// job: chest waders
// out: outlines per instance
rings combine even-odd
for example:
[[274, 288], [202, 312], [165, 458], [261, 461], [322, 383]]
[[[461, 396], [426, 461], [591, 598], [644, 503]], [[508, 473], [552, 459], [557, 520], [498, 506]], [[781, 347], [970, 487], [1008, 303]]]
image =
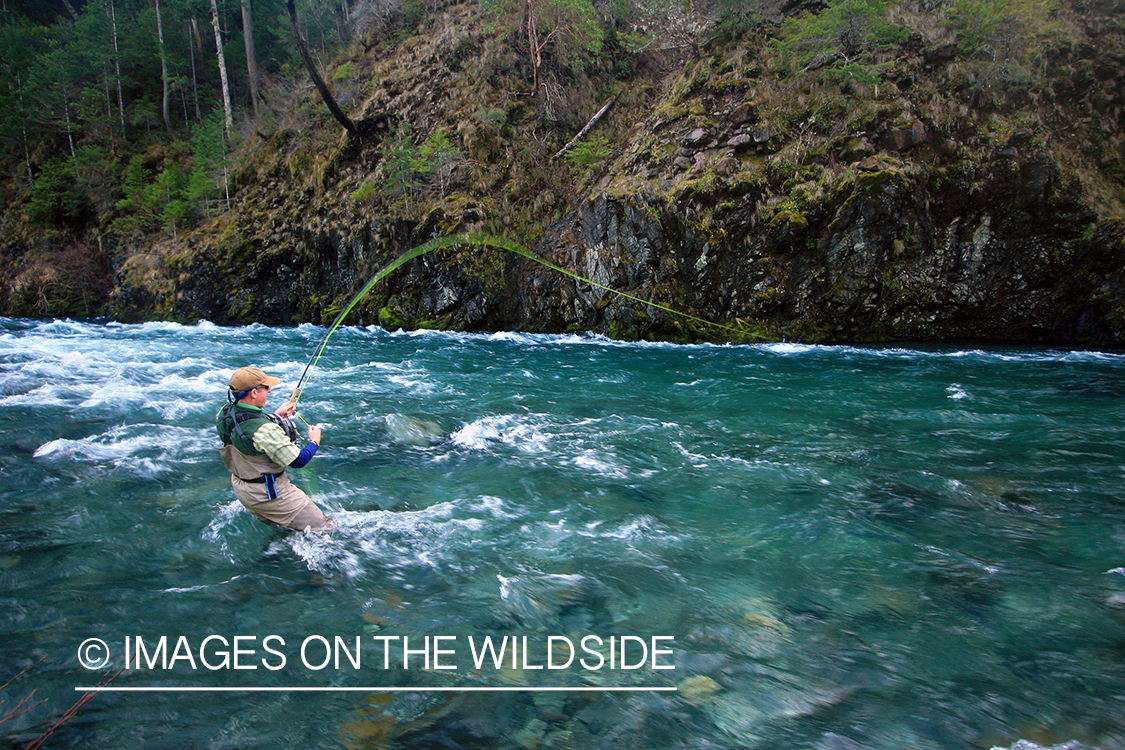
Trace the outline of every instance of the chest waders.
[[253, 437], [257, 430], [271, 421], [279, 425], [292, 440], [297, 433], [292, 421], [256, 409], [238, 408], [238, 402], [231, 402], [221, 408], [217, 417], [217, 427], [222, 446], [220, 453], [226, 466], [232, 475], [245, 482], [265, 485], [270, 500], [277, 499], [276, 478], [284, 474], [285, 468], [253, 445]]

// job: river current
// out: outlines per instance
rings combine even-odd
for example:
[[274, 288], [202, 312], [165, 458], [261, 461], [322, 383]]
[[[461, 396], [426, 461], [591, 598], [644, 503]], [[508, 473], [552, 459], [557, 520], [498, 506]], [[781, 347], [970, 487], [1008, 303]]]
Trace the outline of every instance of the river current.
[[1125, 748], [1125, 354], [1031, 348], [670, 345], [616, 342], [598, 337], [339, 329], [312, 373], [298, 412], [324, 429], [324, 446], [308, 468], [290, 472], [336, 522], [327, 538], [279, 531], [253, 519], [235, 500], [217, 450], [214, 420], [234, 368], [253, 364], [281, 378], [269, 408], [285, 401], [326, 329], [0, 319], [0, 683], [28, 670], [0, 692], [0, 719], [33, 691], [32, 711], [0, 724], [0, 736], [22, 748], [100, 680], [113, 680], [55, 732], [47, 747], [148, 748], [807, 748]]

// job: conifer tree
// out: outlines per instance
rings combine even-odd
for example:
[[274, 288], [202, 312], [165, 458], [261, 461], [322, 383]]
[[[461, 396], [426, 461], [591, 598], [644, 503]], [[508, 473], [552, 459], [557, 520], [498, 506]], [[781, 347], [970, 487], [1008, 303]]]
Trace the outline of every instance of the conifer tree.
[[254, 36], [253, 14], [250, 0], [241, 0], [241, 7], [243, 24], [244, 46], [246, 57], [249, 88], [252, 109], [255, 119], [259, 114], [259, 75]]
[[220, 73], [222, 97], [223, 101], [225, 129], [229, 132], [233, 125], [233, 118], [229, 84], [221, 32], [219, 14], [216, 0], [211, 0], [212, 20], [217, 50], [218, 65]]
[[166, 129], [171, 133], [172, 127], [170, 112], [170, 86], [167, 55], [164, 39], [162, 14], [160, 0], [154, 0], [159, 53], [161, 66], [162, 92], [162, 115]]

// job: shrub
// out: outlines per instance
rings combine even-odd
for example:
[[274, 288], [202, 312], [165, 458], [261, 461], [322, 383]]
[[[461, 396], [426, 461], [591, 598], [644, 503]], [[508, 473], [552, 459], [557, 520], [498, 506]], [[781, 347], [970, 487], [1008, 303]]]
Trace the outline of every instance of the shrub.
[[443, 199], [452, 180], [452, 176], [456, 169], [465, 162], [462, 152], [454, 146], [443, 129], [437, 128], [429, 135], [418, 151], [421, 160], [419, 164], [424, 169], [416, 170], [428, 174], [438, 189], [439, 194]]
[[32, 189], [29, 207], [29, 217], [33, 222], [46, 225], [79, 224], [85, 221], [92, 213], [92, 206], [88, 196], [77, 178], [77, 169], [75, 163], [69, 160], [58, 159], [47, 162], [44, 166]]
[[949, 12], [950, 25], [957, 31], [957, 47], [965, 55], [981, 50], [989, 51], [995, 60], [1008, 60], [1025, 61], [1039, 49], [1041, 39], [1052, 32], [1057, 25], [1052, 19], [1056, 9], [1053, 0], [955, 0]]
[[597, 166], [604, 163], [609, 156], [610, 152], [609, 142], [607, 138], [599, 134], [591, 137], [574, 145], [565, 155], [565, 157], [573, 170], [580, 176], [585, 176]]
[[910, 38], [910, 30], [887, 19], [887, 12], [892, 4], [886, 0], [836, 0], [818, 14], [808, 14], [788, 19], [783, 23], [775, 46], [794, 69], [848, 70], [853, 76], [857, 73], [869, 80], [877, 80], [876, 65], [866, 65], [862, 71], [857, 71], [857, 62], [869, 53], [893, 49], [900, 46]]

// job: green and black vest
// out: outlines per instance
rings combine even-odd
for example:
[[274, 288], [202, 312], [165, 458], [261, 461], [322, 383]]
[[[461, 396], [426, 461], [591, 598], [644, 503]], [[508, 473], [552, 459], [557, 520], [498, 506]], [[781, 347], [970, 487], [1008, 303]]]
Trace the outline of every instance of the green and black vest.
[[265, 475], [279, 475], [285, 471], [285, 467], [272, 460], [269, 456], [253, 447], [253, 435], [265, 424], [273, 420], [259, 408], [236, 403], [223, 405], [216, 417], [216, 426], [222, 445], [220, 452], [224, 463], [232, 475], [244, 481], [255, 482], [261, 481]]
[[253, 447], [253, 434], [262, 426], [271, 421], [261, 408], [236, 403], [224, 405], [219, 411], [216, 418], [216, 425], [219, 437], [223, 446], [232, 445], [243, 454], [250, 456], [259, 456], [264, 454]]

